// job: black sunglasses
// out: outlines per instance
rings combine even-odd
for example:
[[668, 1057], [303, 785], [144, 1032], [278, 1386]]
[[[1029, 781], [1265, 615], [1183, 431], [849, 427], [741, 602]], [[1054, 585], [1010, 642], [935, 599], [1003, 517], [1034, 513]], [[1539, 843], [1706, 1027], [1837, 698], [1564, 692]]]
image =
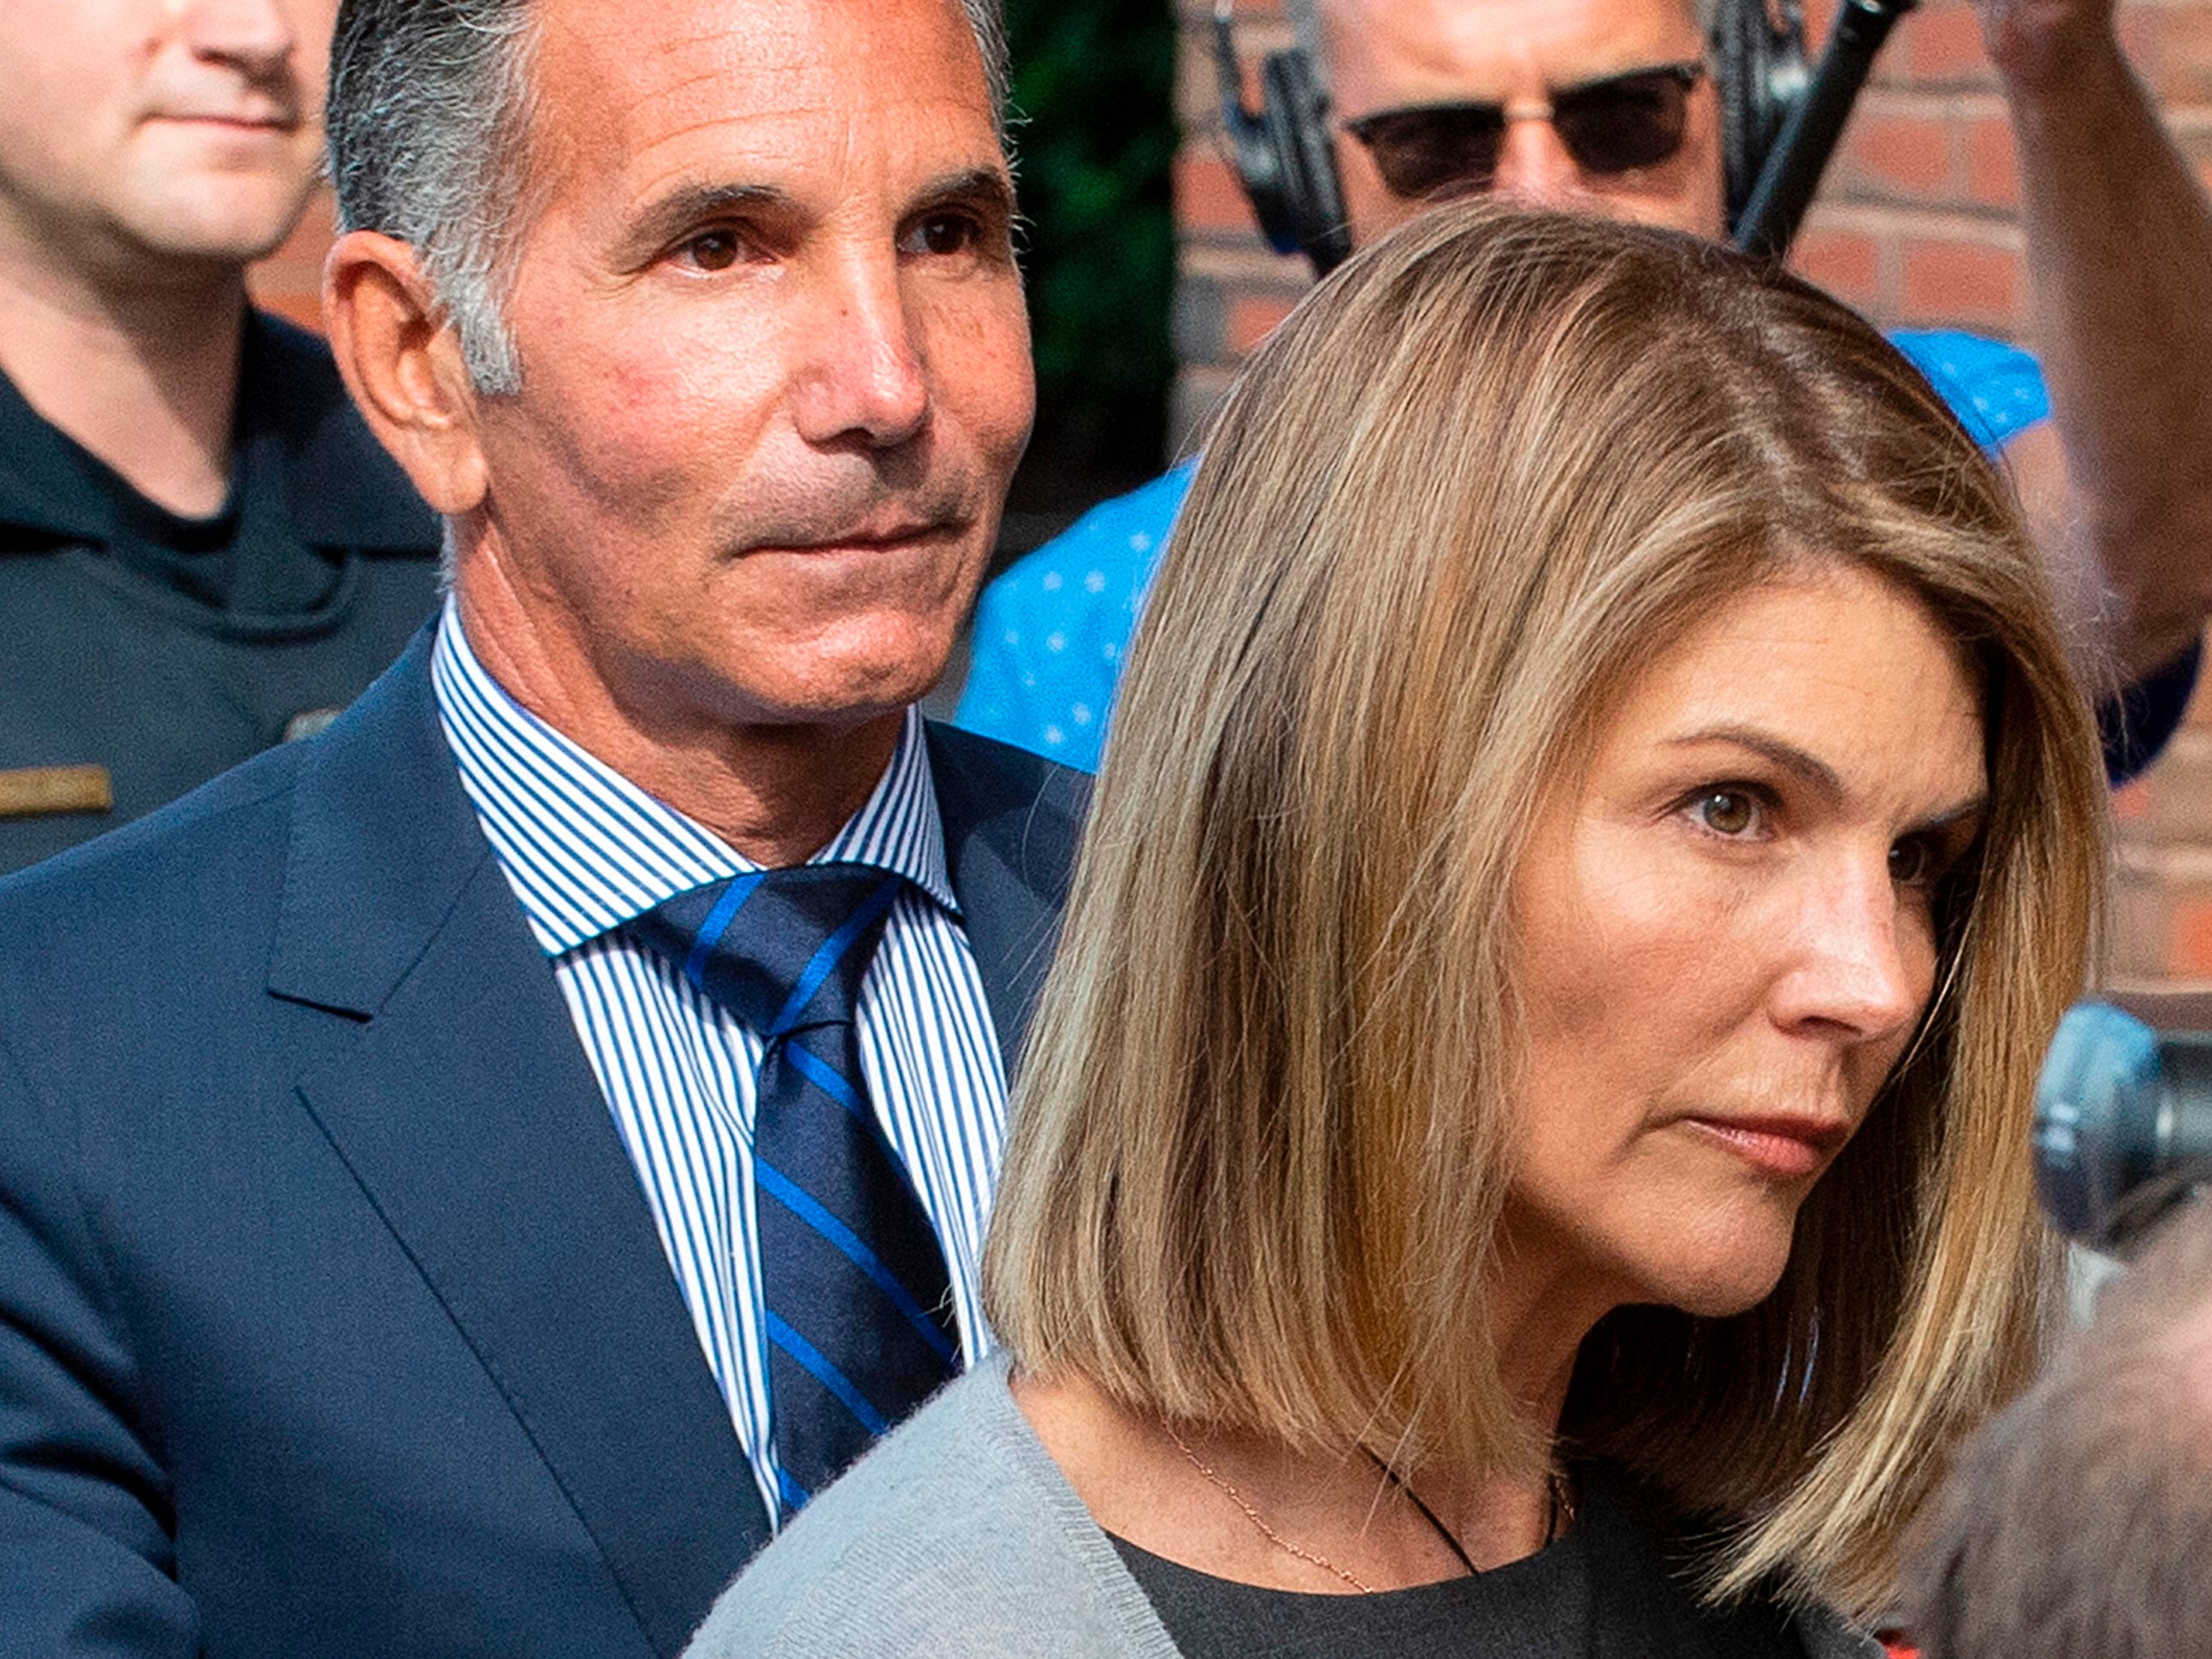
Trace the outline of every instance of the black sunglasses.
[[[1554, 92], [1546, 104], [1527, 107], [1528, 116], [1548, 119], [1577, 165], [1592, 174], [1615, 174], [1657, 165], [1678, 154], [1686, 138], [1688, 94], [1707, 72], [1702, 62], [1686, 62], [1630, 71]], [[1508, 106], [1494, 102], [1452, 102], [1385, 109], [1345, 123], [1346, 129], [1368, 149], [1386, 186], [1398, 197], [1416, 200], [1443, 193], [1487, 190], [1493, 185], [1509, 121]]]

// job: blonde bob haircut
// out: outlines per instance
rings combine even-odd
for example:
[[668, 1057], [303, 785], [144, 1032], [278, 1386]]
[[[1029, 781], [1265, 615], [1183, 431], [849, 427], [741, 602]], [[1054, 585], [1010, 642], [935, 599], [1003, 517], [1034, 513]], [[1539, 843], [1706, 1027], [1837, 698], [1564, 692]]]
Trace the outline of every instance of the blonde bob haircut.
[[2106, 854], [2104, 774], [2089, 708], [2063, 652], [2045, 582], [2005, 484], [1924, 380], [1866, 323], [1800, 281], [1672, 233], [1471, 204], [1425, 215], [1346, 264], [1255, 354], [1214, 423], [1139, 633], [1018, 1100], [985, 1275], [988, 1315], [1021, 1369], [1083, 1375], [1127, 1408], [1320, 1449], [1375, 1448], [1397, 1465], [1528, 1471], [1543, 1455], [1504, 1398], [1488, 1314], [1518, 1054], [1509, 886], [1547, 790], [1575, 786], [1593, 732], [1637, 671], [1735, 594], [1839, 565], [1874, 573], [1919, 599], [1983, 684], [1990, 801], [1982, 842], [1939, 899], [1938, 993], [1865, 1126], [1807, 1200], [1778, 1287], [1739, 1317], [1618, 1310], [1583, 1345], [1562, 1429], [1571, 1450], [1624, 1462], [1709, 1532], [1708, 1591], [1821, 1597], [1864, 1615], [1890, 1594], [1896, 1544], [1963, 1431], [2021, 1385], [2040, 1347], [2054, 1254], [2033, 1206], [2028, 1103], [2044, 1045], [2084, 975]]

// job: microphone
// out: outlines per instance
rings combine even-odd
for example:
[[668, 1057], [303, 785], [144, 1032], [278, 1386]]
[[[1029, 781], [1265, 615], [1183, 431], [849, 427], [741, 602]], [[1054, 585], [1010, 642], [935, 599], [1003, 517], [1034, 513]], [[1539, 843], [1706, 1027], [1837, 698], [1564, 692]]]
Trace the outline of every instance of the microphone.
[[2063, 1018], [2038, 1081], [2034, 1134], [2038, 1186], [2044, 1209], [2055, 1226], [2078, 1243], [2117, 1254], [2198, 1184], [2212, 1181], [2212, 1032], [2161, 1033], [2115, 1006], [2091, 1001], [2075, 1006]]

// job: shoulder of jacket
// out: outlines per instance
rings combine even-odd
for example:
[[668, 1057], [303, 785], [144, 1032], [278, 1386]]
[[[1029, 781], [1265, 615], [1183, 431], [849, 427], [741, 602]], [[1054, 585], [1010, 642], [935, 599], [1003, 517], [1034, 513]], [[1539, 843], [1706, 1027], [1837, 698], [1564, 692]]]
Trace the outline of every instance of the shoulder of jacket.
[[1090, 1523], [1072, 1492], [1054, 1490], [1042, 1449], [1028, 1440], [997, 1367], [988, 1367], [951, 1385], [812, 1504], [723, 1596], [685, 1659], [899, 1659], [957, 1652], [965, 1659], [1169, 1659], [1174, 1652], [1132, 1580], [1119, 1598], [1077, 1533]]

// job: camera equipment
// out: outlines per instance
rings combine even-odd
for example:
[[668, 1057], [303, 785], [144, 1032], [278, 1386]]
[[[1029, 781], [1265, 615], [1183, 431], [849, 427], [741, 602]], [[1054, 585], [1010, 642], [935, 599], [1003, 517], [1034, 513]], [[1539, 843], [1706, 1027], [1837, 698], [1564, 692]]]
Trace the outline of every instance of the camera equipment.
[[2071, 1008], [2061, 1022], [2038, 1082], [2034, 1135], [2038, 1183], [2045, 1210], [2057, 1228], [2078, 1242], [2107, 1251], [2124, 1251], [2130, 1241], [2201, 1183], [2212, 1182], [2212, 1033], [2161, 1033], [2117, 1007], [2093, 1001]]
[[[1778, 256], [1785, 251], [1887, 28], [1917, 0], [1846, 0], [1819, 78], [1808, 68], [1801, 0], [1719, 0], [1710, 46], [1720, 94], [1727, 211], [1738, 246], [1746, 246], [1754, 193], [1766, 186], [1759, 246]], [[1238, 177], [1268, 242], [1279, 252], [1304, 252], [1321, 276], [1350, 256], [1350, 240], [1330, 122], [1331, 101], [1313, 57], [1311, 0], [1291, 0], [1301, 44], [1267, 54], [1261, 64], [1261, 102], [1255, 111], [1244, 100], [1229, 0], [1215, 0], [1212, 34], [1223, 120]], [[1813, 119], [1804, 118], [1817, 88]]]
[[1267, 53], [1261, 66], [1261, 102], [1256, 113], [1245, 106], [1233, 31], [1232, 0], [1215, 0], [1213, 40], [1224, 129], [1232, 144], [1233, 165], [1264, 234], [1279, 253], [1305, 252], [1317, 276], [1324, 276], [1351, 255], [1349, 232], [1328, 122], [1330, 102], [1306, 46]]
[[1817, 72], [1795, 95], [1741, 213], [1731, 213], [1732, 236], [1739, 249], [1778, 260], [1786, 255], [1878, 53], [1897, 21], [1917, 4], [1917, 0], [1844, 0]]
[[1733, 235], [1791, 117], [1802, 102], [1811, 77], [1801, 0], [1721, 0], [1713, 15], [1711, 48], [1719, 91], [1727, 221]]

